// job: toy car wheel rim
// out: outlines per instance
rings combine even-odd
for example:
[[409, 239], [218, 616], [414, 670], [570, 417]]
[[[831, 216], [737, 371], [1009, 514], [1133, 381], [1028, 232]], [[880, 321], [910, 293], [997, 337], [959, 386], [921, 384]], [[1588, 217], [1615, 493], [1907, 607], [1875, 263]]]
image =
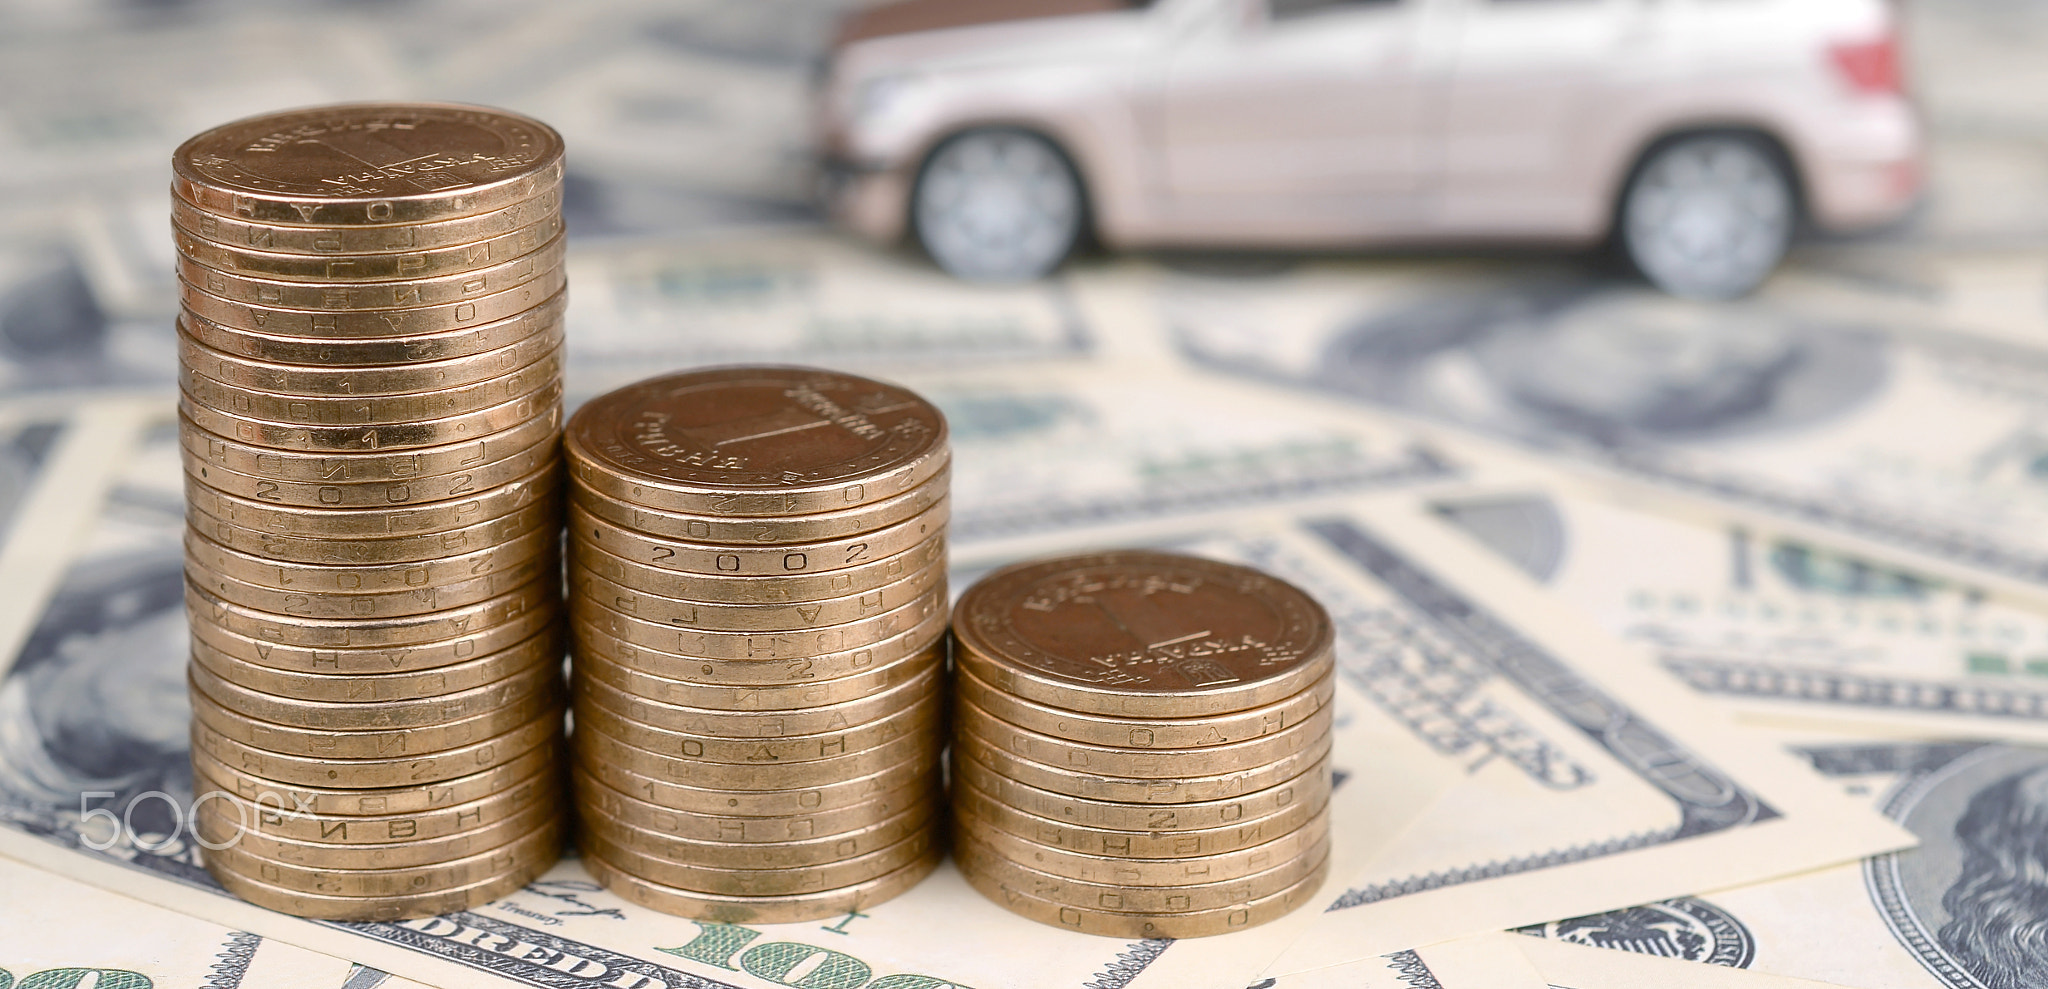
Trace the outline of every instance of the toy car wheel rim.
[[1079, 227], [1080, 195], [1072, 171], [1057, 151], [1041, 138], [1014, 132], [987, 132], [965, 135], [940, 148], [925, 168], [916, 190], [915, 211], [918, 232], [926, 249], [943, 268], [957, 276], [981, 280], [1019, 280], [1039, 277], [1057, 265], [1072, 247]]
[[1625, 207], [1625, 237], [1631, 258], [1650, 280], [1675, 295], [1723, 299], [1744, 294], [1761, 282], [1785, 254], [1793, 221], [1792, 195], [1782, 167], [1765, 151], [1752, 142], [1736, 138], [1699, 138], [1679, 142], [1657, 153], [1642, 169], [1628, 191]]

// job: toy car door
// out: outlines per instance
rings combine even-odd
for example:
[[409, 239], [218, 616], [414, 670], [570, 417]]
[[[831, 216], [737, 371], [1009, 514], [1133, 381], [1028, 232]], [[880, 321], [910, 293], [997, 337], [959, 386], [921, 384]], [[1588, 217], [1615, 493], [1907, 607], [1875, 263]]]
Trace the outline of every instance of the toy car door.
[[1314, 241], [1376, 233], [1398, 217], [1417, 214], [1434, 172], [1420, 46], [1428, 0], [1221, 0], [1216, 22], [1176, 40], [1166, 58], [1157, 126], [1159, 185], [1194, 237], [1211, 226], [1230, 240]]

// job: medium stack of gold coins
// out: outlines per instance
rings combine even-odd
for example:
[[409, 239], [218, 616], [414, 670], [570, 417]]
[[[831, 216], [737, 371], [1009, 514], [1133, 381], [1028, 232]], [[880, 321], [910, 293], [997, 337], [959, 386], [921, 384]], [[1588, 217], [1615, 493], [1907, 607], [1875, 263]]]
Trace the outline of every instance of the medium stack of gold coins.
[[566, 827], [561, 785], [560, 464], [562, 309], [561, 139], [546, 125], [511, 113], [446, 105], [349, 105], [287, 112], [230, 123], [189, 140], [174, 153], [173, 223], [182, 289], [180, 407], [188, 511], [187, 560], [195, 820], [208, 868], [228, 890], [263, 906], [314, 918], [387, 919], [463, 910], [515, 889], [554, 862]]
[[1310, 900], [1327, 870], [1330, 727], [1334, 669], [1333, 630], [1324, 609], [1294, 586], [1249, 568], [1174, 554], [1128, 551], [1024, 563], [994, 572], [966, 591], [955, 609], [956, 727], [951, 760], [955, 855], [968, 882], [1010, 910], [1045, 923], [1094, 934], [1128, 938], [1195, 937], [1240, 930], [1275, 918]]
[[940, 855], [945, 555], [949, 458], [944, 419], [934, 407], [901, 388], [829, 371], [782, 367], [735, 367], [683, 373], [642, 382], [597, 398], [580, 409], [567, 429], [575, 722], [573, 775], [585, 866], [612, 891], [654, 909], [725, 922], [793, 922], [856, 911], [900, 893], [931, 871]]

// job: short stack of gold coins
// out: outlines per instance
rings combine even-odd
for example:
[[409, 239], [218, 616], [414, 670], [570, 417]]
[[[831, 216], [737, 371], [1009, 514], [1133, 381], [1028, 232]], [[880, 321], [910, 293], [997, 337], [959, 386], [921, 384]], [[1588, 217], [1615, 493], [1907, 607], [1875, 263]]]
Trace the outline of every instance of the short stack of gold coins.
[[965, 591], [955, 610], [956, 723], [951, 760], [955, 856], [969, 884], [1016, 913], [1067, 929], [1123, 938], [1195, 937], [1241, 930], [1273, 919], [1311, 900], [1328, 869], [1331, 699], [1334, 688], [1333, 630], [1325, 610], [1299, 588], [1247, 567], [1168, 553], [1124, 551], [1024, 563], [996, 571]]
[[931, 404], [898, 387], [826, 370], [729, 366], [656, 378], [601, 396], [579, 409], [564, 437], [571, 478], [569, 571], [574, 695], [573, 779], [584, 865], [613, 892], [654, 909], [721, 922], [792, 922], [854, 912], [900, 893], [931, 871], [941, 855], [944, 644], [949, 461], [944, 418]]
[[563, 293], [560, 136], [538, 121], [499, 111], [443, 104], [325, 106], [241, 120], [196, 136], [174, 153], [173, 224], [182, 294], [180, 427], [185, 464], [195, 822], [207, 868], [229, 890], [254, 903], [303, 916], [364, 921], [467, 910], [517, 888], [556, 861], [567, 824], [560, 766], [563, 722], [559, 458]]

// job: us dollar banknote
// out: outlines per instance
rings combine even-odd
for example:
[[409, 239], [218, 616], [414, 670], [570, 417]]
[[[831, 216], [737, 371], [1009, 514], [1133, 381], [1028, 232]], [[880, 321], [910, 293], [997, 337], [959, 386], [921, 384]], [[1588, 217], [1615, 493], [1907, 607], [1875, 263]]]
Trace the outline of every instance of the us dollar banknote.
[[1682, 518], [1562, 491], [1537, 494], [1502, 491], [1435, 499], [1418, 524], [1447, 523], [1481, 542], [1611, 631], [1652, 651], [1661, 665], [1691, 687], [1758, 717], [1859, 724], [1931, 737], [1980, 737], [2048, 741], [2048, 614], [1989, 595], [1982, 589], [1805, 540], [1769, 536], [1746, 527]]
[[0, 859], [0, 937], [0, 985], [60, 989], [342, 989], [426, 989], [417, 984], [338, 958], [214, 924], [64, 878], [15, 861]]
[[1319, 391], [1581, 471], [1608, 482], [1906, 558], [1922, 569], [2041, 596], [2048, 587], [2048, 501], [2035, 468], [2048, 444], [2048, 353], [1967, 334], [1898, 333], [1766, 295], [1729, 304], [1694, 304], [1640, 288], [1560, 274], [1440, 271], [1401, 278], [1331, 265], [1265, 278], [1210, 279], [1171, 273], [1156, 288], [1160, 317], [1183, 351], [1197, 363], [1289, 387]]
[[1474, 546], [1408, 525], [1399, 499], [1358, 500], [1343, 514], [1302, 513], [1257, 534], [1188, 542], [1196, 552], [1249, 562], [1304, 587], [1327, 607], [1337, 624], [1339, 680], [1360, 698], [1338, 744], [1349, 786], [1371, 791], [1421, 772], [1449, 781], [1364, 868], [1352, 873], [1312, 929], [1264, 974], [1281, 977], [1467, 934], [1588, 912], [1564, 906], [1569, 901], [1625, 898], [1627, 889], [1662, 885], [1675, 893], [1749, 882], [1733, 874], [1776, 875], [1847, 857], [1847, 842], [1896, 848], [1904, 836], [1830, 793], [1809, 770], [1693, 702], [1685, 689]]
[[1697, 964], [1676, 957], [1631, 951], [1604, 951], [1563, 941], [1523, 938], [1507, 932], [1469, 937], [1270, 981], [1253, 989], [1492, 989], [1532, 985], [1538, 989], [1639, 989], [1652, 985], [1661, 989], [1829, 989], [1833, 984], [1737, 968]]
[[1524, 928], [1522, 934], [1873, 989], [2031, 989], [2048, 985], [2048, 957], [2039, 948], [2048, 917], [2043, 908], [2042, 820], [2048, 813], [2048, 747], [1997, 742], [1860, 739], [1809, 734], [1791, 743], [1794, 750], [1847, 791], [1870, 801], [1919, 837], [1919, 847], [1793, 878]]
[[962, 284], [917, 259], [865, 248], [812, 230], [784, 229], [693, 238], [607, 242], [573, 255], [569, 263], [572, 294], [568, 318], [579, 330], [567, 339], [579, 393], [594, 394], [643, 378], [650, 366], [726, 363], [813, 363], [858, 370], [946, 367], [1023, 360], [1069, 360], [1090, 358], [1102, 332], [1072, 280], [1061, 277], [1011, 287]]

